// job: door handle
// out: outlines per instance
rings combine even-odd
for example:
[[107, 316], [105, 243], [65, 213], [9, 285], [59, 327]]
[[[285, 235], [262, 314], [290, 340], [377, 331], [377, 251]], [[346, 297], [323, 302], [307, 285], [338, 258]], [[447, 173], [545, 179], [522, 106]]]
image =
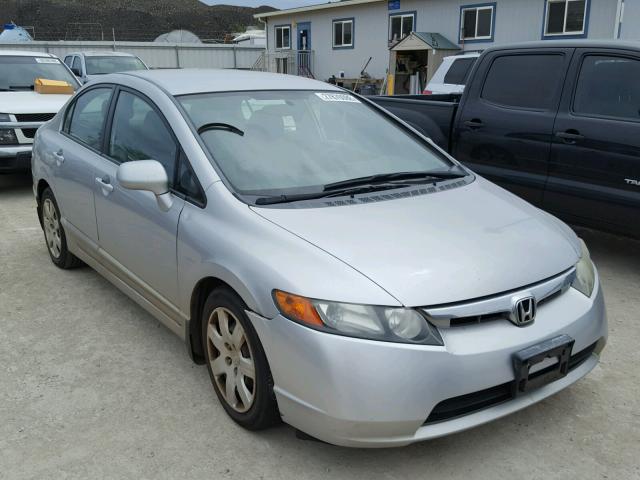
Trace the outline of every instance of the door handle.
[[110, 183], [110, 179], [107, 175], [102, 178], [98, 177], [95, 178], [96, 185], [97, 183], [102, 189], [103, 193], [105, 196], [109, 194], [114, 190], [114, 186]]
[[584, 140], [585, 137], [576, 130], [571, 129], [563, 132], [555, 132], [555, 136], [560, 139], [567, 144], [574, 144], [580, 141]]
[[63, 150], [61, 149], [53, 153], [55, 160], [58, 167], [62, 165], [63, 162], [64, 164], [65, 159], [63, 154]]
[[464, 120], [464, 125], [468, 127], [473, 130], [478, 129], [483, 127], [484, 125], [482, 121], [478, 119], [473, 119], [465, 121]]

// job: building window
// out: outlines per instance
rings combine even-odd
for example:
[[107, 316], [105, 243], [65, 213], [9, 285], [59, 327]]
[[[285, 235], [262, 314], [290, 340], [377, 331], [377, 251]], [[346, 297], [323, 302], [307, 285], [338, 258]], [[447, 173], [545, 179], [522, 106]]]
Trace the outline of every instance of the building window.
[[489, 4], [466, 6], [461, 7], [460, 22], [460, 41], [477, 41], [481, 40], [486, 41], [493, 41], [494, 29], [494, 21], [496, 4]]
[[403, 13], [390, 15], [389, 26], [389, 41], [397, 41], [401, 40], [415, 30], [416, 12], [411, 13]]
[[333, 48], [353, 48], [354, 44], [354, 21], [353, 17], [348, 19], [333, 20]]
[[275, 39], [276, 49], [291, 49], [291, 29], [290, 25], [284, 25], [282, 26], [275, 26]]
[[582, 35], [586, 33], [585, 28], [587, 21], [588, 0], [547, 0], [545, 13], [544, 34], [546, 36], [577, 35]]

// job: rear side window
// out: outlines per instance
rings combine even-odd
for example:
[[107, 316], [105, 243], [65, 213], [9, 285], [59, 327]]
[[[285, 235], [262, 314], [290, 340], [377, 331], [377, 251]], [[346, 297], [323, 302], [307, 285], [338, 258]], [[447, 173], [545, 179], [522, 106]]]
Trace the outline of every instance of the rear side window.
[[177, 153], [177, 145], [159, 113], [147, 102], [141, 98], [123, 90], [119, 95], [114, 113], [108, 150], [109, 156], [120, 162], [152, 159], [161, 163], [164, 167], [170, 180], [174, 178]]
[[446, 84], [465, 85], [471, 68], [474, 64], [477, 59], [475, 58], [463, 58], [454, 61], [444, 77], [444, 83]]
[[79, 96], [75, 102], [68, 128], [68, 134], [80, 141], [88, 146], [97, 150], [101, 149], [102, 144], [104, 124], [108, 111], [112, 89], [110, 88], [96, 88], [86, 92]]
[[584, 58], [577, 84], [574, 100], [573, 111], [579, 114], [610, 117], [628, 120], [640, 121], [640, 61], [635, 59], [611, 56], [591, 55]]
[[495, 104], [508, 107], [541, 110], [548, 110], [553, 107], [563, 80], [565, 71], [565, 57], [560, 54], [540, 54], [528, 55], [509, 55], [497, 57], [491, 65], [482, 90], [481, 98]]

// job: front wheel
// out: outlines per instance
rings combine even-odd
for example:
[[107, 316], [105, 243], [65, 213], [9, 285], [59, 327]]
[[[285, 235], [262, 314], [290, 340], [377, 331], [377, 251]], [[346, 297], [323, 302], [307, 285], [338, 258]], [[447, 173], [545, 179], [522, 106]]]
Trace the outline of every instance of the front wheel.
[[202, 336], [206, 363], [215, 392], [228, 415], [241, 426], [251, 430], [264, 429], [278, 422], [280, 418], [273, 389], [273, 381], [264, 351], [256, 333], [245, 313], [246, 305], [235, 293], [228, 289], [222, 288], [213, 291], [206, 300], [202, 315]]

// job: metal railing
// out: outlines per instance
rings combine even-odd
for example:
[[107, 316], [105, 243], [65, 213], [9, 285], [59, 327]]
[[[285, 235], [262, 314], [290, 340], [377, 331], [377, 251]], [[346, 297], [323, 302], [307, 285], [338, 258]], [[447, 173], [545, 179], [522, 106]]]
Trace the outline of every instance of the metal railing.
[[307, 77], [314, 78], [314, 52], [311, 50], [280, 50], [276, 51], [265, 51], [256, 61], [253, 66], [253, 70], [268, 71], [266, 72], [289, 74]]

